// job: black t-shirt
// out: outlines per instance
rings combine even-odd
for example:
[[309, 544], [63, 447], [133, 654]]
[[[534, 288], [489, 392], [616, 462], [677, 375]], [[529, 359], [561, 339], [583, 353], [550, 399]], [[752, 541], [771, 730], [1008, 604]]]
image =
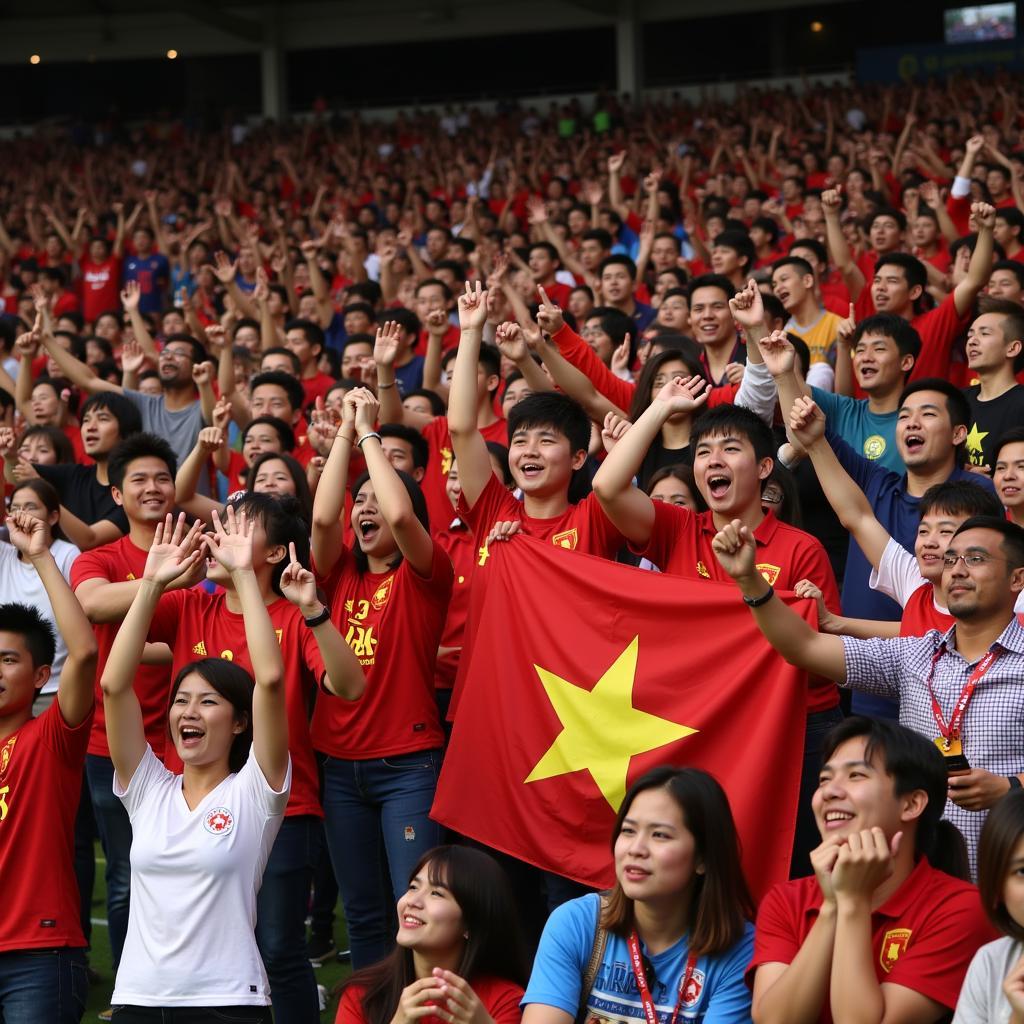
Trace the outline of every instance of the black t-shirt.
[[112, 521], [123, 534], [129, 531], [129, 523], [122, 507], [117, 504], [113, 498], [110, 486], [98, 483], [95, 466], [84, 466], [76, 464], [39, 465], [35, 463], [34, 468], [41, 478], [53, 485], [60, 495], [62, 504], [74, 515], [88, 525], [92, 525], [104, 519]]
[[996, 398], [985, 401], [979, 400], [980, 384], [963, 390], [971, 409], [971, 421], [966, 442], [967, 460], [970, 465], [984, 465], [993, 466], [995, 444], [1006, 430], [1024, 425], [1024, 386], [1017, 384]]

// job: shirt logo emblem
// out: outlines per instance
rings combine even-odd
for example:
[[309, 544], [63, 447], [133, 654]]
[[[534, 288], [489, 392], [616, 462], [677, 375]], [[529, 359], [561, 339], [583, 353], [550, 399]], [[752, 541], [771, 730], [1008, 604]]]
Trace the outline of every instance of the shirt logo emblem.
[[887, 446], [885, 438], [880, 435], [875, 434], [868, 437], [864, 440], [862, 449], [865, 457], [870, 460], [876, 460], [882, 457], [886, 450]]
[[453, 461], [453, 452], [451, 448], [443, 447], [440, 450], [441, 461], [440, 470], [441, 475], [445, 477], [449, 474]]
[[14, 747], [18, 737], [15, 735], [8, 740], [0, 751], [0, 776], [3, 776], [7, 770], [12, 756]]
[[390, 576], [380, 583], [371, 598], [371, 604], [375, 610], [379, 611], [385, 606], [389, 599], [394, 576]]
[[781, 567], [767, 563], [757, 563], [756, 568], [768, 584], [773, 586], [777, 581], [781, 571]]
[[698, 561], [696, 565], [696, 570], [699, 575], [704, 578], [709, 579], [711, 578], [708, 570], [705, 565], [702, 561]]
[[556, 546], [570, 550], [575, 550], [578, 544], [578, 531], [575, 527], [571, 529], [552, 535], [551, 541]]
[[698, 1003], [703, 987], [705, 976], [703, 972], [695, 969], [686, 986], [682, 995], [682, 1006], [686, 1008], [692, 1007]]
[[911, 929], [895, 928], [885, 932], [882, 941], [880, 953], [880, 962], [883, 969], [889, 974], [902, 953], [906, 951], [912, 934]]
[[204, 641], [201, 640], [192, 647], [192, 653], [204, 657], [208, 656]]
[[211, 834], [217, 836], [228, 835], [233, 830], [234, 822], [233, 815], [227, 807], [217, 807], [210, 810], [205, 816], [203, 824], [206, 831]]

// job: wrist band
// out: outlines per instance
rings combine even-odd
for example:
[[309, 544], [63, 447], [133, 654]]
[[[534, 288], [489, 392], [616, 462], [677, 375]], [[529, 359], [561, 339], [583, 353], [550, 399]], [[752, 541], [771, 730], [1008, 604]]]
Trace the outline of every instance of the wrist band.
[[310, 618], [304, 618], [305, 625], [310, 628], [314, 628], [326, 622], [330, 617], [330, 611], [328, 607], [323, 606], [320, 612], [316, 615]]
[[370, 438], [376, 438], [381, 442], [381, 436], [378, 432], [374, 431], [365, 434], [357, 440], [356, 445], [361, 449], [364, 442]]
[[397, 381], [393, 381], [389, 383], [382, 383], [378, 382], [378, 390], [383, 389], [388, 389], [396, 386]]
[[1015, 775], [1006, 776], [1010, 786], [1010, 791], [1023, 788], [1020, 778]]
[[759, 597], [754, 598], [744, 595], [743, 600], [746, 605], [751, 608], [757, 608], [763, 606], [773, 597], [775, 592], [773, 587], [770, 584], [768, 591]]

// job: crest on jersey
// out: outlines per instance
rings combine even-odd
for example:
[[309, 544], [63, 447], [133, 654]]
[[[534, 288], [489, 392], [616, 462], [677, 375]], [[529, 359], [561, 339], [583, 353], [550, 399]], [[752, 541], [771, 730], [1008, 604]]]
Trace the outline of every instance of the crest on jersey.
[[682, 1007], [687, 1008], [695, 1006], [699, 1001], [705, 980], [705, 976], [703, 972], [699, 970], [695, 970], [689, 979], [682, 994]]
[[0, 750], [0, 776], [4, 775], [8, 768], [13, 752], [14, 747], [18, 737], [15, 735], [10, 738]]
[[902, 953], [906, 951], [912, 934], [911, 929], [899, 928], [887, 930], [883, 937], [880, 952], [880, 962], [883, 969], [889, 974]]
[[233, 816], [228, 808], [222, 806], [214, 808], [207, 812], [203, 822], [205, 830], [211, 834], [217, 836], [228, 835], [233, 830], [234, 822]]
[[370, 602], [373, 608], [379, 611], [385, 606], [389, 599], [394, 577], [390, 576], [381, 582], [371, 597]]
[[756, 566], [757, 571], [761, 574], [768, 584], [773, 586], [776, 582], [781, 572], [781, 567], [767, 563], [758, 563]]
[[553, 545], [570, 550], [575, 550], [578, 544], [578, 532], [576, 528], [575, 528], [552, 535], [551, 540]]

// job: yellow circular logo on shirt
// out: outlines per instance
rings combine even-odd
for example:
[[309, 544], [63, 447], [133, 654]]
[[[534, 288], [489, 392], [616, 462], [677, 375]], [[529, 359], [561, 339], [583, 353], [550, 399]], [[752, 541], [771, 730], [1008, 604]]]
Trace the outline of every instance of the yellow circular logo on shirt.
[[885, 438], [878, 434], [867, 437], [863, 444], [863, 455], [870, 460], [876, 460], [883, 456], [887, 446]]

